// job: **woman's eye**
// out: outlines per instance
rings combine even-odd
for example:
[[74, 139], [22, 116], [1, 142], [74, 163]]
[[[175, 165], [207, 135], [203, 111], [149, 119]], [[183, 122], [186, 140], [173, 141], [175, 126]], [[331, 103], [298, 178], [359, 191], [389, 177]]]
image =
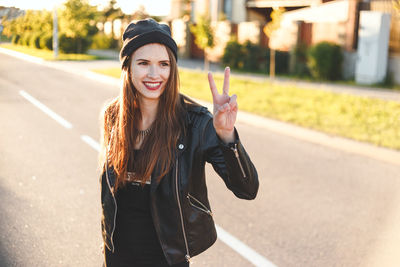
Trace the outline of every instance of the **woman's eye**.
[[147, 62], [139, 62], [139, 65], [147, 65]]
[[170, 65], [169, 64], [169, 63], [164, 62], [160, 64], [162, 65], [161, 66], [165, 67]]

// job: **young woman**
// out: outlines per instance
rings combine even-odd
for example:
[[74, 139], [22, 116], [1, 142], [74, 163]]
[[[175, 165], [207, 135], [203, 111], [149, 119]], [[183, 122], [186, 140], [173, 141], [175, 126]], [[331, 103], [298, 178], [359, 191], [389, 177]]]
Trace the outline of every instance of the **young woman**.
[[101, 178], [102, 232], [105, 248], [105, 266], [189, 266], [190, 258], [204, 251], [215, 242], [217, 237], [207, 193], [205, 177], [205, 163], [209, 162], [224, 181], [226, 185], [237, 197], [245, 199], [254, 199], [258, 190], [258, 178], [256, 170], [240, 142], [238, 134], [234, 127], [238, 108], [235, 95], [229, 97], [229, 68], [226, 69], [222, 95], [219, 94], [211, 74], [208, 78], [213, 98], [214, 110], [213, 117], [206, 109], [179, 93], [179, 84], [177, 62], [177, 46], [171, 36], [169, 27], [150, 19], [129, 24], [123, 35], [123, 45], [120, 55], [123, 82], [119, 96], [104, 108], [104, 124], [102, 138], [102, 159], [101, 164], [103, 171]]

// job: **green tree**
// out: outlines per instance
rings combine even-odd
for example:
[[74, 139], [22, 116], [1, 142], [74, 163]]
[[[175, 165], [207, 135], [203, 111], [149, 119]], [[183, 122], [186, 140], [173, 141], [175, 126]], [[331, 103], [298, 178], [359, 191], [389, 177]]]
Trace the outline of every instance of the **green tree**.
[[393, 6], [394, 8], [397, 12], [398, 13], [400, 14], [400, 0], [392, 0]]
[[115, 38], [114, 29], [114, 20], [123, 18], [124, 17], [124, 13], [122, 11], [120, 7], [116, 7], [117, 1], [115, 0], [110, 0], [107, 7], [105, 9], [103, 14], [105, 18], [105, 21], [111, 21], [111, 26], [112, 24], [111, 31], [111, 35], [113, 39]]
[[131, 16], [131, 20], [140, 20], [145, 19], [150, 17], [146, 10], [144, 5], [140, 5], [137, 9]]
[[207, 52], [207, 50], [213, 47], [214, 47], [215, 43], [214, 38], [214, 32], [211, 25], [211, 21], [208, 15], [204, 14], [197, 17], [197, 23], [195, 24], [191, 24], [190, 26], [190, 30], [193, 34], [195, 37], [195, 42], [198, 47], [204, 51], [204, 65], [205, 71], [209, 71], [209, 62]]
[[[279, 29], [281, 22], [283, 13], [285, 12], [285, 9], [281, 7], [277, 8], [274, 8], [272, 12], [271, 13], [271, 18], [272, 20], [268, 23], [266, 25], [263, 29], [264, 33], [269, 37], [267, 38], [271, 38], [272, 34], [278, 29]], [[270, 46], [270, 79], [274, 81], [275, 75], [275, 49]]]
[[38, 38], [45, 33], [51, 32], [52, 28], [52, 17], [50, 11], [38, 11], [28, 10], [24, 15], [12, 20], [6, 20], [3, 22], [4, 26], [4, 35], [9, 37], [13, 36], [13, 41], [20, 43], [24, 41], [23, 45], [33, 45], [32, 41], [37, 44], [39, 42]]
[[[76, 42], [76, 53], [83, 53], [88, 48], [87, 44], [91, 42], [91, 37], [98, 31], [96, 25], [96, 21], [98, 14], [95, 6], [91, 6], [87, 0], [69, 0], [63, 5], [59, 18], [60, 36], [65, 35], [65, 40], [70, 40]], [[62, 45], [60, 42], [60, 46]]]

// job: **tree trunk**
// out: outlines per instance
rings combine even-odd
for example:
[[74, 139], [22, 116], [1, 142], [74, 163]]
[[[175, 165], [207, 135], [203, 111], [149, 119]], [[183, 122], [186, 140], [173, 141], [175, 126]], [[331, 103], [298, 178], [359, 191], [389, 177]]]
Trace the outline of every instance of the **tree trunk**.
[[114, 38], [114, 19], [112, 19], [111, 22], [111, 36], [113, 40]]
[[79, 37], [77, 39], [77, 45], [78, 43], [77, 49], [77, 53], [82, 53], [82, 39], [83, 38]]
[[275, 51], [274, 49], [270, 49], [270, 78], [271, 82], [273, 82], [275, 77]]

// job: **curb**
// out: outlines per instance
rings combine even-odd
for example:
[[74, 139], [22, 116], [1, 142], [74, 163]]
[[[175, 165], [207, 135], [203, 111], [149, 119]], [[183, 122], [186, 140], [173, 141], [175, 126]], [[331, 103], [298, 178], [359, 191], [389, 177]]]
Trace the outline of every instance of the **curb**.
[[[341, 150], [346, 152], [365, 156], [392, 164], [400, 165], [400, 151], [379, 147], [369, 144], [341, 137], [331, 135], [301, 127], [291, 124], [271, 119], [266, 118], [243, 111], [240, 111], [237, 118], [238, 122], [262, 129], [268, 130], [305, 141], [335, 149]], [[0, 47], [0, 53], [6, 54], [23, 60], [60, 70], [114, 86], [119, 88], [121, 80], [100, 74], [87, 70], [88, 71], [75, 70], [64, 66], [60, 63], [48, 62], [42, 59]], [[212, 110], [212, 104], [201, 100], [196, 99], [194, 100], [205, 106], [210, 110]]]

